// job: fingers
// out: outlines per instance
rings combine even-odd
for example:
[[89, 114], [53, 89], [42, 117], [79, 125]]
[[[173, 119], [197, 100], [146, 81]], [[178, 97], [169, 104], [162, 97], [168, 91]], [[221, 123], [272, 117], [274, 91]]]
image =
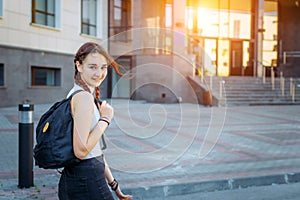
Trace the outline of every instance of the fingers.
[[105, 106], [107, 103], [107, 101], [105, 99], [103, 102], [102, 100], [101, 106]]
[[131, 200], [132, 198], [132, 196], [131, 195], [127, 195], [123, 194], [120, 188], [120, 186], [116, 191], [116, 193], [119, 199], [122, 200]]
[[111, 107], [112, 108], [108, 102], [104, 100], [101, 105], [101, 107]]
[[114, 112], [112, 107], [105, 101], [103, 101], [100, 108], [100, 112], [101, 116], [105, 116], [109, 118], [110, 121], [113, 117], [114, 113]]

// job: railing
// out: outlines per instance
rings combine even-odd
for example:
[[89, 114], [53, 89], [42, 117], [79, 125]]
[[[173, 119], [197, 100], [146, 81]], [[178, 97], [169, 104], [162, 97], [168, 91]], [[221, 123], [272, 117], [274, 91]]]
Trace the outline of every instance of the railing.
[[[267, 68], [271, 68], [271, 80], [273, 76], [273, 79], [275, 75], [274, 73], [274, 69], [275, 63], [272, 61], [270, 62], [266, 60], [262, 60], [264, 61], [257, 61], [257, 63], [262, 65], [263, 67], [263, 72], [262, 76], [263, 80], [263, 83], [265, 83], [266, 75], [267, 73], [266, 72]], [[268, 65], [265, 65], [266, 62]]]
[[[288, 62], [288, 58], [300, 58], [300, 51], [283, 51], [283, 64], [287, 64]], [[299, 87], [299, 83], [296, 82], [298, 82], [297, 79], [290, 78], [290, 90], [289, 92], [292, 102], [295, 102], [295, 91], [296, 87]], [[283, 85], [281, 83], [281, 86], [282, 90], [284, 90], [284, 79], [281, 72], [281, 77]], [[284, 93], [284, 91], [282, 91], [282, 93]]]
[[[263, 84], [267, 83], [266, 82], [266, 68], [270, 68], [271, 72], [270, 77], [270, 79], [272, 90], [275, 90], [275, 73], [274, 69], [275, 69], [274, 65], [267, 61], [264, 61], [264, 63], [270, 63], [270, 66], [268, 66], [264, 65], [261, 61], [258, 61], [258, 63], [262, 64], [264, 69], [263, 70], [263, 74], [262, 78], [263, 80]], [[300, 87], [300, 83], [299, 79], [290, 78], [289, 83], [290, 81], [289, 91], [289, 95], [293, 104], [295, 101], [296, 91], [297, 90], [295, 89]], [[296, 57], [300, 58], [300, 51], [285, 51], [283, 54], [283, 63], [286, 64], [287, 60], [286, 58], [289, 57]], [[279, 81], [281, 93], [281, 96], [285, 96], [285, 78], [282, 71], [280, 71], [278, 75], [279, 75]]]
[[295, 92], [297, 86], [298, 89], [300, 86], [300, 80], [295, 78], [294, 80], [294, 78], [290, 78], [290, 95], [293, 103], [294, 101], [295, 103], [295, 94], [296, 96]]
[[287, 62], [287, 58], [291, 57], [295, 57], [300, 58], [300, 51], [284, 51], [283, 54], [283, 64], [286, 64]]

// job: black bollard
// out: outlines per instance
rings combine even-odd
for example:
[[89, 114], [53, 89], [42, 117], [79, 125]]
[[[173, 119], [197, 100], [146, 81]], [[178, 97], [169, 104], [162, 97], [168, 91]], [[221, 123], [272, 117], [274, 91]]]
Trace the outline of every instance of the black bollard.
[[28, 188], [32, 186], [33, 186], [33, 130], [34, 132], [33, 114], [34, 106], [30, 104], [19, 104], [19, 177], [18, 175], [19, 181], [19, 185], [17, 185], [21, 188]]

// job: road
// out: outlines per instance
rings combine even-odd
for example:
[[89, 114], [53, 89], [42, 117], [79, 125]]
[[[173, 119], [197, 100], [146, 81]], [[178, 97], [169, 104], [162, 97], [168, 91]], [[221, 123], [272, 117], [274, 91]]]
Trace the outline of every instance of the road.
[[[262, 186], [246, 188], [233, 190], [228, 190], [211, 192], [199, 193], [192, 194], [173, 197], [166, 197], [165, 200], [222, 200], [300, 200], [300, 183], [293, 183], [291, 184], [284, 184], [278, 185]], [[150, 198], [153, 200], [160, 200], [155, 198]]]

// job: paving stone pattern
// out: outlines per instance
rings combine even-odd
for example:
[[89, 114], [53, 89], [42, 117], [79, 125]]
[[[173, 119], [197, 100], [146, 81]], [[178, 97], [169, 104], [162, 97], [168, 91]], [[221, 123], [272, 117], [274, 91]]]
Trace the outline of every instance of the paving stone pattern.
[[[115, 178], [119, 180], [124, 192], [133, 194], [135, 199], [163, 199], [167, 197], [203, 191], [209, 191], [231, 189], [242, 187], [276, 184], [283, 184], [300, 181], [300, 106], [257, 106], [225, 107], [205, 107], [193, 104], [153, 104], [140, 101], [112, 100], [111, 103], [115, 109], [115, 117], [106, 133], [108, 148], [105, 152], [105, 156], [113, 171]], [[34, 167], [34, 186], [26, 189], [18, 188], [18, 107], [0, 108], [0, 199], [57, 199], [57, 185], [60, 174], [55, 170], [45, 170]], [[46, 104], [44, 105], [34, 105], [34, 120], [35, 126], [41, 114], [52, 105]]]

